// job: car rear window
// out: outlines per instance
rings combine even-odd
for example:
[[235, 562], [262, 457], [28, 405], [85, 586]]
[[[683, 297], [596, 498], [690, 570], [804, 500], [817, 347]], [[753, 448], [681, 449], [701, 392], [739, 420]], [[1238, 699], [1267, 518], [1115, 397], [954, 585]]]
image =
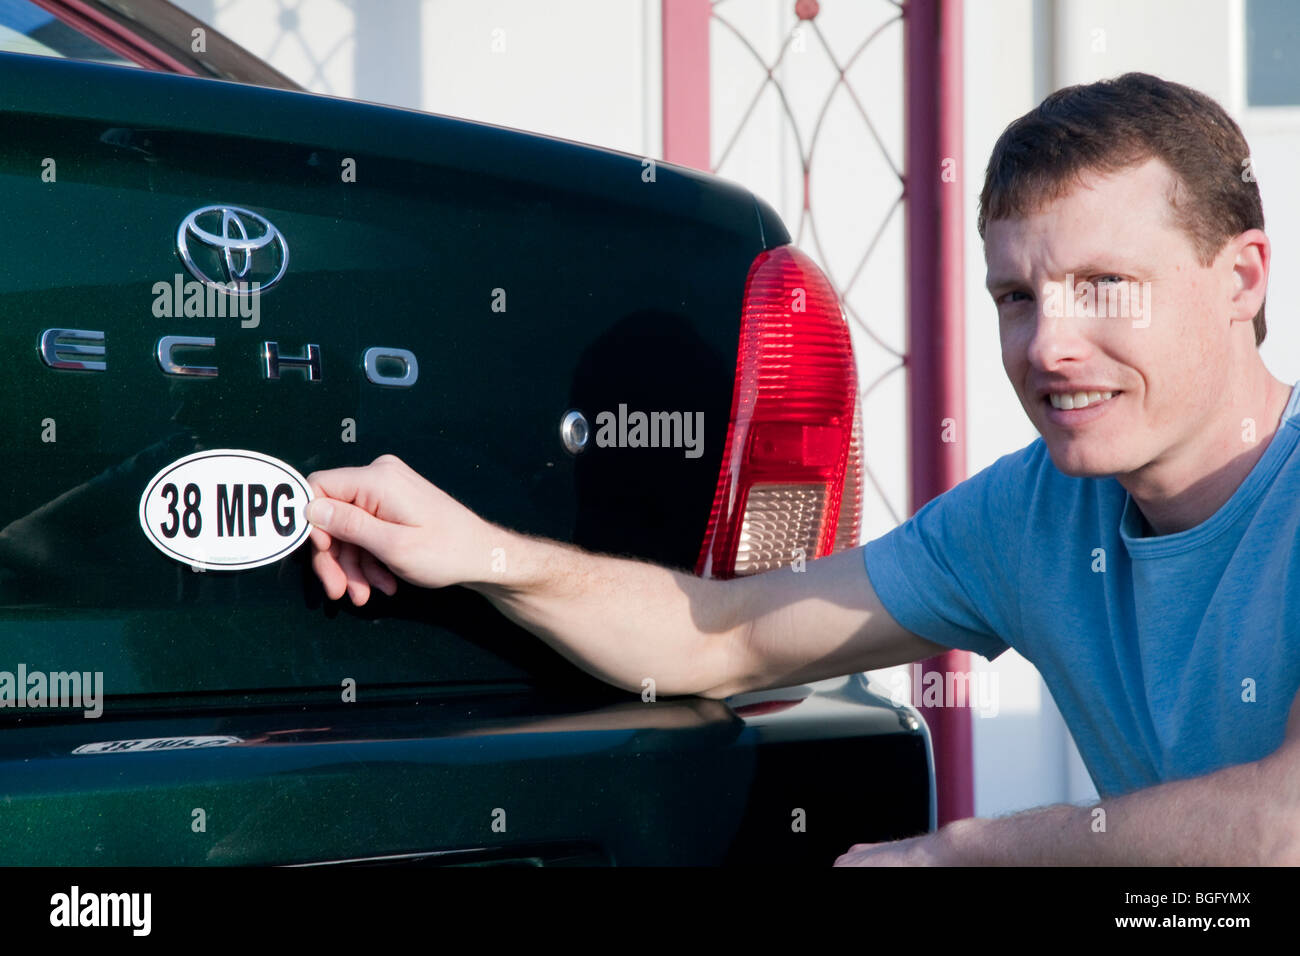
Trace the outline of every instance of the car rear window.
[[134, 66], [130, 61], [92, 39], [78, 32], [38, 5], [27, 0], [0, 0], [0, 51], [57, 57], [117, 65]]

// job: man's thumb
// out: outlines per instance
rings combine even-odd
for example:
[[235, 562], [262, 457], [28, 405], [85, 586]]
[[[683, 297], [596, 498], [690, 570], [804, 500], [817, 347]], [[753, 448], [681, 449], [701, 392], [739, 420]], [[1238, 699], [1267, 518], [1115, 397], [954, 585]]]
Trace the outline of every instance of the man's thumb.
[[358, 545], [375, 554], [382, 552], [383, 527], [376, 518], [364, 510], [348, 503], [324, 498], [316, 498], [307, 505], [304, 515], [311, 524], [329, 533], [332, 537]]
[[332, 503], [325, 499], [317, 498], [308, 503], [304, 512], [305, 517], [313, 526], [327, 530], [334, 511]]

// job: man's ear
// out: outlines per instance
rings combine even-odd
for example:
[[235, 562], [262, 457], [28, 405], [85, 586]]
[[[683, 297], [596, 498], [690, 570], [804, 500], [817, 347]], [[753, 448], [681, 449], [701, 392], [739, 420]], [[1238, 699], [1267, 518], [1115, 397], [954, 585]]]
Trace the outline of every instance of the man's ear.
[[1250, 229], [1231, 239], [1223, 252], [1230, 257], [1232, 272], [1232, 287], [1230, 291], [1230, 317], [1235, 321], [1252, 321], [1264, 303], [1271, 260], [1271, 242], [1261, 229]]

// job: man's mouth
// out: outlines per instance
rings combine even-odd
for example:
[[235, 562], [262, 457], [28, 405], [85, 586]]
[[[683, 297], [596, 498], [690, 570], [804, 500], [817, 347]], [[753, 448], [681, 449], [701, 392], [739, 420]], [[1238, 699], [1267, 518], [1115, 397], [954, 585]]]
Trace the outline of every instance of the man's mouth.
[[1061, 410], [1067, 410], [1080, 409], [1106, 401], [1121, 392], [1115, 391], [1095, 391], [1082, 391], [1071, 393], [1050, 393], [1046, 396], [1052, 407]]
[[1090, 423], [1108, 412], [1118, 397], [1122, 395], [1123, 391], [1101, 390], [1087, 390], [1067, 393], [1051, 392], [1041, 397], [1045, 405], [1045, 418], [1053, 425], [1070, 428]]

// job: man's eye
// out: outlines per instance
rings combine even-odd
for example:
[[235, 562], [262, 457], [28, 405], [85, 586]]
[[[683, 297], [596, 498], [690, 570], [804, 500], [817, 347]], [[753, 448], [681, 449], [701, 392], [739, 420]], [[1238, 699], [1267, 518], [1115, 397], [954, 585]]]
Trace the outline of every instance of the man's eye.
[[[1030, 297], [1025, 291], [1015, 290], [1003, 294], [995, 300], [995, 304], [999, 306], [1006, 304], [1012, 304], [1018, 301], [1028, 301]], [[1020, 299], [1016, 299], [1017, 295]]]
[[1097, 277], [1094, 281], [1094, 284], [1101, 284], [1122, 283], [1126, 281], [1123, 276], [1111, 274], [1113, 275], [1105, 275]]

